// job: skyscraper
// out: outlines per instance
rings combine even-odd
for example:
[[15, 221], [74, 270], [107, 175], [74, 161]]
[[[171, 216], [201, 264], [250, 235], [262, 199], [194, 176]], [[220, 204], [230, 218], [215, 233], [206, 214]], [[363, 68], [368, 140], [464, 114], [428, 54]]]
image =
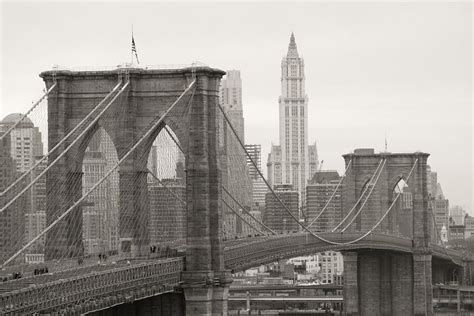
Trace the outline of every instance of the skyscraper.
[[[246, 161], [246, 156], [244, 151], [223, 116], [220, 121], [219, 140], [220, 145], [222, 177], [222, 185], [238, 201], [240, 205], [234, 202], [232, 198], [225, 193], [223, 198], [234, 210], [240, 212], [242, 206], [247, 210], [252, 210], [252, 183]], [[220, 103], [233, 126], [241, 142], [245, 145], [244, 122], [242, 100], [242, 84], [239, 70], [228, 70], [225, 78], [222, 79], [220, 90]], [[248, 228], [232, 211], [229, 207], [223, 204], [224, 214], [224, 221], [223, 230], [225, 238], [232, 238], [239, 235], [245, 235]]]
[[150, 213], [149, 222], [150, 244], [156, 244], [168, 241], [172, 241], [186, 238], [186, 206], [176, 197], [179, 197], [182, 201], [186, 200], [186, 188], [183, 179], [161, 179], [166, 187], [156, 181], [149, 183], [148, 189], [150, 201]]
[[[24, 211], [26, 199], [24, 195], [0, 214], [0, 260], [4, 261], [8, 259], [14, 252], [20, 248], [23, 236], [24, 224]], [[11, 182], [15, 180], [19, 175], [15, 168], [16, 164], [14, 159], [10, 156], [11, 146], [9, 137], [5, 137], [0, 142], [0, 191], [5, 190]], [[9, 199], [13, 197], [13, 194], [7, 194], [0, 197], [0, 205], [4, 205]], [[4, 132], [0, 129], [0, 134]]]
[[[29, 240], [28, 236], [35, 235], [45, 227], [44, 215], [45, 207], [45, 176], [42, 176], [32, 187], [24, 193], [20, 199], [21, 201], [12, 205], [10, 219], [5, 222], [5, 225], [12, 225], [12, 231], [8, 237], [10, 240], [10, 247], [14, 248]], [[4, 138], [5, 146], [9, 146], [9, 148], [3, 148], [4, 153], [9, 153], [12, 159], [13, 165], [8, 162], [8, 168], [13, 168], [11, 175], [8, 181], [4, 182], [2, 190], [5, 189], [26, 171], [30, 170], [43, 155], [43, 145], [39, 128], [26, 116], [15, 128], [13, 128], [8, 136]], [[0, 134], [7, 130], [24, 116], [20, 113], [13, 113], [6, 116], [0, 123]], [[29, 174], [23, 182], [15, 188], [24, 188], [25, 181], [29, 183], [45, 168], [45, 161]], [[30, 248], [29, 251], [39, 251], [43, 239]], [[23, 203], [21, 209], [14, 206]], [[14, 189], [9, 192], [19, 192]]]
[[[119, 186], [118, 171], [114, 170], [103, 183], [91, 192], [86, 201], [82, 207], [83, 217], [83, 235], [84, 249], [86, 254], [96, 253], [118, 249], [118, 231], [119, 197]], [[101, 127], [91, 139], [83, 159], [83, 166], [82, 189], [84, 193], [90, 190], [108, 171], [114, 167], [118, 160], [114, 144], [105, 130]]]
[[[257, 166], [258, 170], [262, 171], [261, 170], [261, 145], [253, 144], [246, 144], [245, 147], [250, 156], [253, 161]], [[246, 159], [249, 170], [250, 176], [252, 180], [256, 180], [260, 178], [260, 176], [257, 171], [257, 170], [250, 159], [246, 155]]]
[[244, 129], [243, 107], [242, 104], [242, 85], [241, 78], [239, 70], [228, 70], [226, 76], [221, 81], [220, 100], [221, 104], [225, 110], [238, 134], [243, 143], [245, 138]]
[[317, 169], [318, 161], [316, 144], [308, 146], [308, 98], [305, 92], [304, 60], [299, 55], [293, 33], [291, 35], [287, 54], [283, 57], [281, 65], [281, 95], [279, 99], [279, 122], [280, 146], [272, 146], [267, 165], [268, 169], [268, 175], [270, 182], [273, 186], [280, 184], [292, 184], [294, 189], [300, 194], [300, 202], [304, 204], [306, 183]]

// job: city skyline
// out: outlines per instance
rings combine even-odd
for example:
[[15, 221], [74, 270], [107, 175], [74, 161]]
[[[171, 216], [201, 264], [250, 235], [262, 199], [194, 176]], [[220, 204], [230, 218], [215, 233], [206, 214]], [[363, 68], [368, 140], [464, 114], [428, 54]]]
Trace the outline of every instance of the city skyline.
[[[432, 154], [428, 162], [436, 172], [450, 205], [465, 205], [472, 214], [472, 103], [471, 53], [472, 31], [469, 27], [472, 21], [470, 4], [346, 4], [300, 3], [290, 7], [284, 4], [241, 4], [185, 5], [196, 9], [183, 12], [184, 4], [143, 4], [135, 6], [120, 3], [112, 10], [118, 22], [107, 25], [99, 24], [107, 6], [90, 3], [80, 7], [73, 5], [2, 4], [2, 77], [1, 116], [16, 112], [25, 112], [44, 87], [37, 74], [55, 64], [67, 66], [95, 66], [119, 64], [130, 60], [130, 25], [134, 23], [137, 51], [144, 64], [164, 64], [191, 63], [190, 56], [218, 69], [241, 69], [243, 85], [243, 100], [247, 143], [262, 144], [262, 156], [265, 162], [271, 143], [278, 141], [278, 126], [279, 64], [292, 30], [298, 40], [298, 46], [304, 54], [309, 101], [309, 139], [317, 138], [320, 159], [325, 161], [324, 169], [336, 169], [342, 174], [343, 162], [341, 155], [359, 147], [375, 147], [376, 151], [384, 151], [385, 134], [388, 140], [388, 151], [424, 151]], [[86, 9], [92, 13], [88, 25], [70, 23], [60, 30], [53, 25], [63, 18], [61, 12], [77, 9], [79, 13]], [[293, 15], [306, 10], [315, 14], [292, 20], [285, 10], [290, 10]], [[265, 12], [265, 23], [271, 27], [271, 32], [256, 24], [259, 16]], [[197, 37], [187, 33], [191, 25], [196, 25], [195, 32], [204, 32], [210, 35]], [[36, 25], [38, 7], [44, 10], [44, 23]], [[237, 24], [241, 29], [228, 39], [220, 35], [235, 29]], [[234, 23], [248, 13], [247, 25]], [[219, 17], [231, 11], [235, 14], [223, 20]], [[154, 18], [147, 20], [148, 11], [153, 11]], [[179, 14], [184, 14], [177, 23], [173, 21]], [[174, 32], [158, 32], [165, 29], [173, 28]], [[218, 20], [220, 28], [211, 28]], [[71, 51], [71, 44], [78, 48]], [[231, 55], [227, 52], [238, 49]]]

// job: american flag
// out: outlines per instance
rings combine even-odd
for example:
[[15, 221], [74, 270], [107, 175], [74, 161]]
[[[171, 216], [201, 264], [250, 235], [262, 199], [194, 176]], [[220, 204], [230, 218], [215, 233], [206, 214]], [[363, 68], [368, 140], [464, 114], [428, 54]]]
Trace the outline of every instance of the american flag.
[[134, 53], [137, 60], [138, 65], [139, 64], [139, 60], [138, 57], [135, 43], [133, 35], [132, 36], [132, 54]]

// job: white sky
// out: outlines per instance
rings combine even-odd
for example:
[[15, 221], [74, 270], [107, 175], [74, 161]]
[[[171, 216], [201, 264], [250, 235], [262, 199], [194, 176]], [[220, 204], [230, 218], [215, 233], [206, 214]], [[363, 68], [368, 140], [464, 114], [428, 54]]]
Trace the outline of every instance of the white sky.
[[422, 151], [431, 153], [429, 163], [434, 170], [451, 205], [463, 205], [472, 212], [473, 181], [472, 90], [472, 6], [470, 2], [454, 3], [376, 2], [230, 3], [127, 3], [115, 2], [59, 3], [53, 2], [13, 3], [1, 2], [1, 89], [0, 118], [12, 112], [24, 112], [40, 94], [45, 85], [37, 75], [55, 64], [67, 66], [111, 66], [130, 61], [130, 33], [132, 23], [140, 61], [144, 64], [185, 64], [197, 60], [222, 70], [239, 69], [242, 75], [246, 142], [262, 144], [264, 152], [262, 162], [264, 170], [271, 142], [278, 144], [278, 98], [280, 94], [280, 63], [287, 50], [290, 33], [294, 31], [299, 52], [305, 59], [306, 75], [306, 89], [309, 99], [309, 142], [317, 141], [320, 160], [324, 159], [324, 169], [344, 169], [341, 155], [359, 147], [372, 147], [379, 151], [384, 150], [384, 138], [387, 134], [389, 151]]

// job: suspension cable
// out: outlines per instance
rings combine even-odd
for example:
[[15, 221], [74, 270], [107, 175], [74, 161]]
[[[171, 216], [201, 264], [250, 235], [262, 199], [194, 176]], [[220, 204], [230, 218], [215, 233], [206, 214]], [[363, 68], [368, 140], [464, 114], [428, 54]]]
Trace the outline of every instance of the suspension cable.
[[349, 222], [341, 231], [342, 232], [346, 231], [350, 225], [354, 222], [357, 217], [361, 212], [369, 199], [375, 187], [378, 182], [379, 178], [386, 163], [386, 161], [384, 158], [383, 163], [376, 178], [374, 183], [373, 183], [369, 192], [363, 203], [360, 207], [359, 209]]
[[[17, 257], [20, 254], [55, 226], [74, 209], [92, 192], [103, 182], [107, 179], [110, 174], [126, 159], [131, 155], [134, 151], [159, 125], [163, 120], [180, 101], [183, 97], [191, 88], [195, 86], [196, 80], [193, 80], [190, 84], [184, 91], [177, 99], [165, 112], [155, 123], [150, 123], [151, 127], [140, 138], [126, 154], [118, 161], [113, 168], [112, 168], [78, 200], [47, 227], [6, 261], [2, 264], [2, 268]], [[128, 85], [128, 81], [126, 85]]]
[[187, 206], [187, 203], [183, 200], [160, 179], [154, 174], [153, 173], [149, 168], [148, 170], [149, 174], [156, 180], [168, 191], [181, 203], [185, 206]]
[[[30, 173], [43, 162], [47, 159], [49, 155], [62, 145], [66, 139], [70, 137], [86, 120], [90, 118], [99, 107], [120, 87], [122, 81], [121, 78], [119, 82], [108, 95], [102, 99], [100, 103], [80, 122], [64, 137], [50, 150], [27, 171], [25, 172], [4, 190], [0, 194], [1, 197], [6, 193]], [[36, 178], [33, 182], [37, 182]], [[89, 127], [92, 125], [90, 123]]]
[[222, 198], [223, 203], [235, 214], [243, 221], [249, 226], [260, 234], [267, 236], [268, 236], [268, 234], [263, 232], [258, 229], [248, 221], [237, 211], [231, 206], [223, 199]]
[[336, 193], [339, 187], [343, 181], [345, 177], [348, 170], [352, 163], [352, 159], [351, 159], [348, 164], [345, 170], [343, 175], [337, 185], [329, 199], [321, 211], [307, 226], [307, 228], [309, 228], [316, 222], [326, 209], [329, 205]]
[[182, 147], [181, 148], [181, 144], [178, 142], [179, 141], [175, 139], [175, 137], [168, 128], [167, 125], [164, 125], [164, 128], [167, 133], [171, 138], [173, 141], [177, 146], [182, 153], [185, 154], [185, 153]]
[[316, 238], [320, 240], [329, 244], [336, 245], [344, 245], [345, 243], [336, 242], [328, 240], [323, 237], [318, 235], [302, 224], [281, 200], [278, 196], [274, 191], [259, 169], [254, 160], [249, 153], [240, 139], [231, 122], [221, 105], [218, 103], [217, 105], [222, 113], [224, 118], [228, 124], [241, 147], [242, 147], [246, 154], [246, 155], [251, 162], [262, 179], [270, 190], [273, 195], [277, 200], [284, 208], [287, 213], [291, 216], [294, 221], [311, 235]]
[[[354, 243], [359, 241], [366, 237], [374, 231], [382, 222], [386, 217], [393, 207], [400, 196], [402, 192], [398, 192], [397, 196], [395, 198], [387, 210], [384, 214], [372, 228], [360, 237], [350, 242], [350, 243]], [[417, 158], [414, 163], [407, 177], [406, 183], [408, 183], [412, 173], [415, 167], [418, 162], [418, 158]]]
[[37, 180], [43, 176], [53, 165], [57, 162], [75, 145], [77, 141], [81, 139], [83, 135], [87, 133], [90, 128], [99, 120], [102, 115], [115, 101], [123, 92], [129, 85], [129, 80], [121, 89], [104, 108], [91, 123], [88, 127], [79, 134], [69, 146], [60, 153], [52, 163], [48, 164], [48, 166], [32, 181], [21, 191], [12, 199], [4, 206], [0, 210], [0, 214], [13, 203], [21, 196], [30, 188], [35, 184]]
[[350, 210], [338, 225], [331, 230], [331, 232], [334, 232], [345, 222], [355, 209], [362, 199], [369, 186], [369, 185], [373, 180], [377, 173], [380, 167], [384, 160], [385, 159], [381, 159], [376, 169], [369, 180], [368, 184], [365, 187], [363, 191], [356, 202]]
[[274, 231], [262, 222], [260, 221], [256, 218], [241, 205], [227, 189], [223, 186], [222, 187], [223, 190], [241, 209], [245, 212], [254, 220], [272, 233], [276, 235], [276, 232]]
[[56, 88], [57, 84], [56, 80], [55, 80], [53, 85], [35, 102], [27, 112], [20, 117], [20, 119], [11, 126], [1, 135], [0, 136], [0, 141], [5, 137], [15, 128], [23, 121], [23, 119], [27, 117], [41, 102], [46, 96], [48, 96], [51, 91], [55, 88]]

